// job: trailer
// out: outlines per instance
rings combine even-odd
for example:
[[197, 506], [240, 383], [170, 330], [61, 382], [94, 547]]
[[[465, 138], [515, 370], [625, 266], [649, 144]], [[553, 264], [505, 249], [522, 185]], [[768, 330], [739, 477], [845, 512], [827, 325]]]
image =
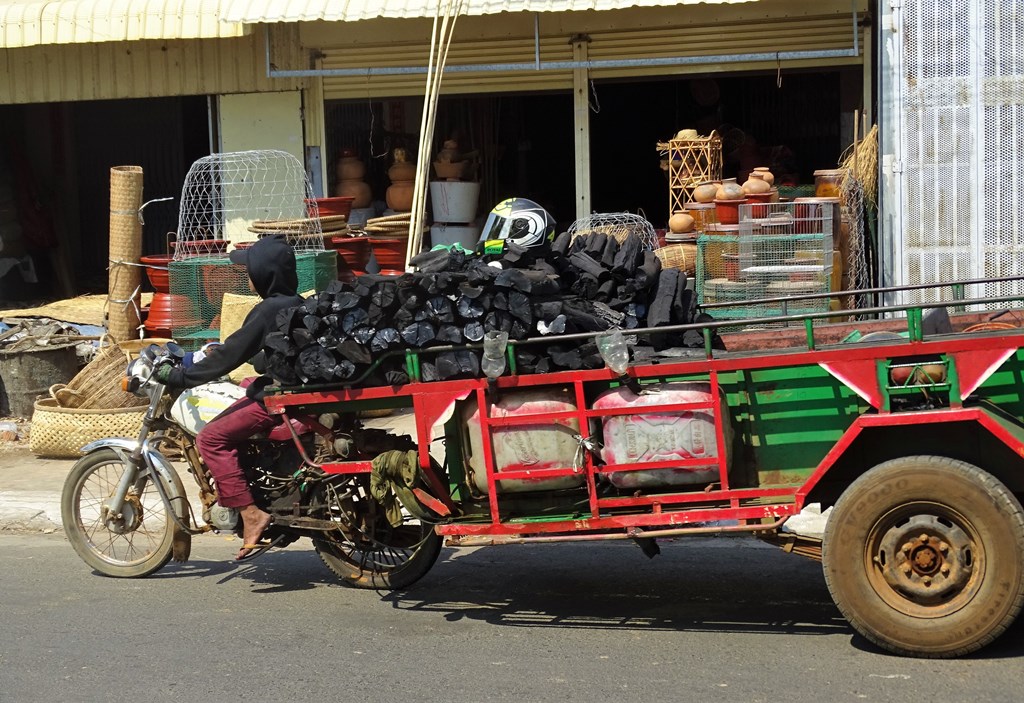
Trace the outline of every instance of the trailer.
[[[404, 520], [433, 525], [433, 535], [454, 546], [633, 540], [653, 556], [659, 539], [741, 532], [822, 562], [828, 589], [851, 626], [876, 645], [901, 655], [957, 657], [987, 645], [1013, 623], [1024, 603], [1024, 334], [1024, 309], [1015, 297], [963, 299], [963, 291], [982, 280], [943, 285], [959, 300], [797, 314], [630, 331], [640, 335], [697, 329], [706, 341], [703, 350], [678, 350], [625, 368], [517, 375], [516, 352], [532, 344], [551, 344], [551, 337], [508, 342], [505, 373], [495, 378], [421, 382], [419, 359], [451, 347], [403, 351], [409, 384], [383, 387], [285, 387], [274, 389], [265, 400], [270, 411], [288, 418], [333, 414], [358, 427], [360, 412], [404, 407], [415, 412], [415, 435], [388, 472], [377, 456], [325, 449], [305, 460], [327, 474], [348, 474], [376, 496], [394, 495]], [[440, 545], [389, 542], [382, 534], [372, 546], [349, 545], [337, 555], [374, 587], [405, 587], [430, 570]], [[822, 536], [787, 531], [786, 522], [814, 504], [831, 511]], [[799, 296], [780, 299], [788, 310], [799, 309]], [[443, 462], [431, 457], [437, 442], [443, 442]], [[570, 342], [589, 335], [564, 335]]]

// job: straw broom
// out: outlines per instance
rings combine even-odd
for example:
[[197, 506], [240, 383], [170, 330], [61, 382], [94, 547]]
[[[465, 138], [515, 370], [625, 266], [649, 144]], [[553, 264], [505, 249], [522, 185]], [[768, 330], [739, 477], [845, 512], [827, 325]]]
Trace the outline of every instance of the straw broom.
[[873, 125], [863, 138], [857, 141], [846, 150], [840, 159], [840, 165], [844, 172], [843, 179], [852, 178], [859, 182], [863, 188], [864, 196], [873, 207], [877, 207], [878, 169], [878, 125]]

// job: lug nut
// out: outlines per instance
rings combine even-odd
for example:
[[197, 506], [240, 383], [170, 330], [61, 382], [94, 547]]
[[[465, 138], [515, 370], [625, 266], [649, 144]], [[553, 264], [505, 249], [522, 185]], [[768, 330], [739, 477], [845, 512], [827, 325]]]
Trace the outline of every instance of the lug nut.
[[919, 537], [919, 541], [922, 543], [926, 543], [929, 541], [929, 537], [927, 534], [923, 534]]
[[923, 579], [923, 585], [927, 587], [928, 587], [932, 584], [932, 580], [930, 578], [927, 578]]
[[939, 550], [944, 554], [945, 554], [949, 551], [950, 547], [947, 543], [943, 542], [940, 542], [939, 546]]
[[904, 563], [901, 568], [903, 572], [903, 573], [908, 575], [911, 573], [912, 569], [911, 565], [908, 563]]
[[909, 555], [911, 552], [913, 548], [913, 544], [910, 542], [908, 542], [903, 544], [901, 549], [905, 554]]

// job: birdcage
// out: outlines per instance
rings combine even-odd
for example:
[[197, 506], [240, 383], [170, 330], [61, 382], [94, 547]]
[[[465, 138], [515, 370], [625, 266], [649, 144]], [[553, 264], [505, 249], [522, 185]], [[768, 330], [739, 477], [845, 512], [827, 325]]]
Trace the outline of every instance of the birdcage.
[[828, 311], [831, 303], [828, 297], [802, 297], [828, 293], [833, 287], [833, 245], [838, 214], [834, 203], [808, 199], [790, 203], [766, 203], [740, 206], [739, 223], [733, 231], [705, 233], [698, 238], [698, 263], [697, 280], [698, 300], [703, 305], [735, 303], [727, 307], [708, 307], [708, 312], [718, 320], [764, 318]]
[[195, 161], [188, 172], [182, 190], [178, 228], [172, 247], [173, 260], [169, 264], [170, 296], [167, 301], [175, 339], [189, 346], [217, 338], [221, 300], [225, 293], [250, 294], [248, 274], [244, 267], [232, 264], [227, 256], [230, 250], [249, 246], [263, 236], [282, 233], [295, 250], [301, 290], [321, 288], [336, 275], [336, 255], [324, 247], [323, 226], [311, 187], [301, 162], [289, 153], [274, 149], [212, 154]]
[[721, 180], [723, 166], [722, 141], [718, 133], [713, 131], [709, 136], [686, 139], [673, 139], [657, 145], [660, 152], [667, 155], [669, 187], [669, 215], [684, 211], [696, 187], [703, 182]]

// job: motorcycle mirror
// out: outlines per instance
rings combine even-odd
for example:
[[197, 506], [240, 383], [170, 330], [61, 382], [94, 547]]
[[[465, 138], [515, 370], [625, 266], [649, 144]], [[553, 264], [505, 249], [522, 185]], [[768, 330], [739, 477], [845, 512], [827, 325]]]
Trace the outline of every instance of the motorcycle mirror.
[[184, 350], [180, 346], [173, 342], [168, 342], [165, 346], [168, 354], [176, 359], [180, 360], [184, 358], [185, 354]]
[[140, 355], [150, 361], [154, 361], [157, 357], [159, 351], [159, 347], [155, 344], [151, 344], [141, 350]]

